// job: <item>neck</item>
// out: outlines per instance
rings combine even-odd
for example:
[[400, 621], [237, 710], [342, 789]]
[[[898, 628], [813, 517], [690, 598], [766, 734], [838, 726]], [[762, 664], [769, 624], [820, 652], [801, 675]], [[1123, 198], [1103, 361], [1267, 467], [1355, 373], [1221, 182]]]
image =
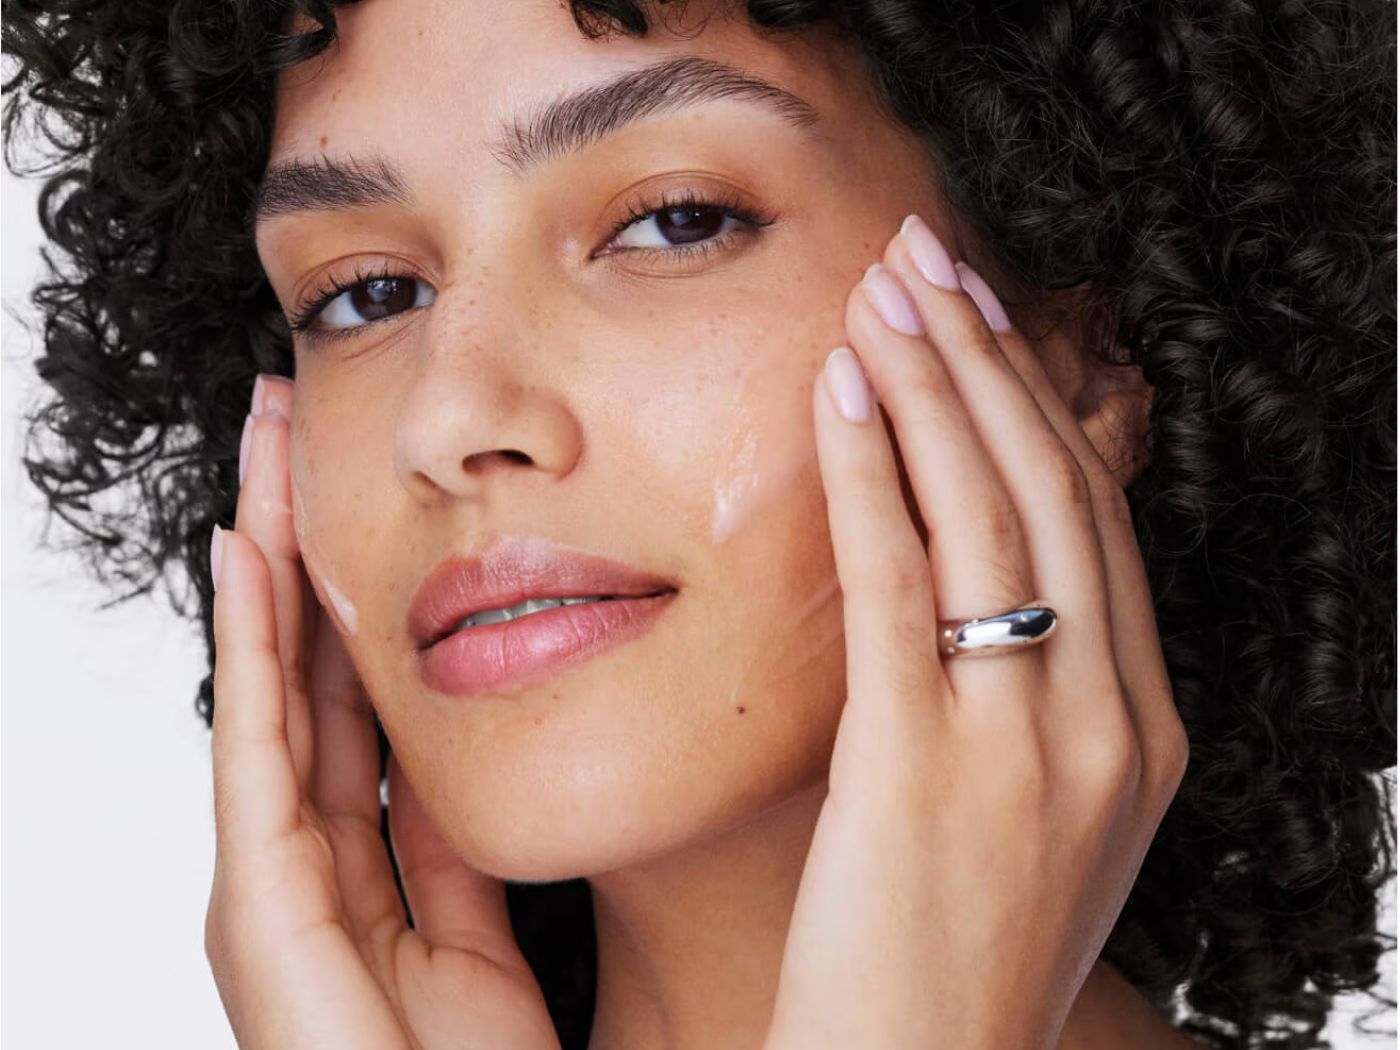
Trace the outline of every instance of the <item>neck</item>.
[[[598, 971], [596, 1003], [588, 1050], [721, 1050], [759, 1050], [772, 1015], [789, 921], [827, 785], [824, 780], [743, 824], [650, 862], [590, 877], [597, 937]], [[1099, 1050], [1132, 1047], [1136, 1050], [1181, 1050], [1196, 1045], [1167, 1021], [1102, 958], [1094, 964], [1062, 1030], [1055, 1050]]]
[[787, 929], [826, 785], [823, 781], [739, 826], [648, 863], [591, 877], [598, 950], [597, 1000], [588, 1050], [628, 1050], [639, 1047], [691, 1050], [760, 1048], [770, 1021]]

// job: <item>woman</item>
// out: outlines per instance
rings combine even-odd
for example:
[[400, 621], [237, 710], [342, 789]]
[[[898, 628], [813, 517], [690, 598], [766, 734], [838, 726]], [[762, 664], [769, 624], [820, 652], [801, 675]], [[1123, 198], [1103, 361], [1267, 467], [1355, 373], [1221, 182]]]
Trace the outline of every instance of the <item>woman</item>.
[[[1393, 86], [1393, 12], [1386, 5], [774, 3], [637, 6], [624, 0], [499, 5], [375, 0], [357, 5], [107, 5], [10, 16], [6, 46], [19, 57], [5, 127], [38, 121], [67, 163], [45, 195], [46, 230], [70, 261], [37, 296], [48, 317], [45, 376], [55, 388], [28, 465], [58, 511], [88, 533], [110, 569], [140, 587], [182, 563], [217, 659], [198, 708], [212, 726], [219, 849], [205, 942], [235, 1032], [245, 1046], [972, 1047], [1316, 1046], [1333, 995], [1377, 981], [1376, 892], [1392, 871], [1384, 771], [1394, 764]], [[89, 502], [94, 491], [135, 486], [146, 514], [134, 526]]]

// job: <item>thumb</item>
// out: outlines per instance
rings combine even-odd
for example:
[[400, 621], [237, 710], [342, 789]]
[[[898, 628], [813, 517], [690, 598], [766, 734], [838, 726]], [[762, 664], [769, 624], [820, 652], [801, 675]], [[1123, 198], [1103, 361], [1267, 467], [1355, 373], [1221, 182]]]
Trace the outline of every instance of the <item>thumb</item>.
[[415, 928], [432, 946], [445, 946], [481, 955], [502, 968], [528, 977], [532, 973], [516, 942], [507, 911], [504, 882], [466, 865], [441, 836], [400, 768], [396, 755], [391, 750], [387, 762], [390, 837]]

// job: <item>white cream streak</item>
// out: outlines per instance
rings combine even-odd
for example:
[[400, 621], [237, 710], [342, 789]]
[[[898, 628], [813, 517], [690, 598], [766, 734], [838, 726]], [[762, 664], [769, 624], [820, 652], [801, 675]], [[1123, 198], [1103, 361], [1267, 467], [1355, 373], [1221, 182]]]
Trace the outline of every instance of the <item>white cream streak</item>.
[[354, 636], [357, 632], [358, 618], [356, 609], [352, 602], [336, 587], [323, 577], [322, 584], [326, 594], [344, 631], [347, 635]]
[[725, 469], [713, 485], [714, 498], [711, 519], [711, 538], [716, 544], [724, 542], [752, 518], [757, 511], [776, 502], [816, 456], [814, 433], [811, 427], [777, 428], [745, 399], [742, 389], [751, 372], [738, 375], [732, 397], [735, 403], [743, 406], [744, 422], [733, 444], [734, 452]]
[[301, 551], [303, 565], [309, 575], [318, 579], [329, 604], [332, 616], [338, 624], [343, 634], [353, 636], [357, 633], [358, 615], [355, 606], [343, 592], [329, 581], [325, 573], [313, 569], [312, 564], [315, 559], [310, 548], [310, 532], [304, 505], [295, 470], [291, 475], [294, 524], [298, 545]]

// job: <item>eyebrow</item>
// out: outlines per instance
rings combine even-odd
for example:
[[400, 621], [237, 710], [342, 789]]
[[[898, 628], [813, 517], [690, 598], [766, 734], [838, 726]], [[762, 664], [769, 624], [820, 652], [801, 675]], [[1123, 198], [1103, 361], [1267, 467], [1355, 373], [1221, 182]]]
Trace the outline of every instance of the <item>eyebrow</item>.
[[[820, 120], [817, 111], [803, 99], [773, 84], [702, 56], [683, 54], [623, 73], [605, 82], [558, 97], [534, 113], [503, 122], [499, 134], [487, 144], [491, 154], [518, 177], [544, 161], [578, 150], [646, 117], [705, 102], [738, 100], [766, 107], [791, 126], [805, 129]], [[254, 223], [297, 211], [337, 211], [386, 204], [406, 205], [411, 202], [405, 180], [391, 162], [377, 157], [365, 162], [321, 157], [312, 161], [290, 160], [270, 167], [258, 187], [253, 210]]]

